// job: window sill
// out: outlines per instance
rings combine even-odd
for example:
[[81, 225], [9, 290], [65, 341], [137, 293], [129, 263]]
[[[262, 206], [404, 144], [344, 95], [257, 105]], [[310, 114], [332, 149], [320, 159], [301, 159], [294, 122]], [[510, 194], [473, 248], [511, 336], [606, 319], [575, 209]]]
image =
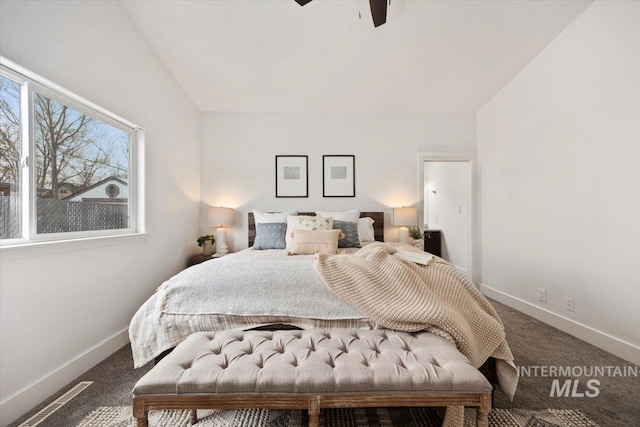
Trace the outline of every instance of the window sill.
[[117, 245], [143, 241], [148, 241], [150, 233], [136, 233], [131, 234], [103, 236], [53, 241], [29, 242], [20, 243], [15, 245], [0, 247], [0, 261], [44, 255], [54, 253], [66, 252], [84, 250], [93, 248]]

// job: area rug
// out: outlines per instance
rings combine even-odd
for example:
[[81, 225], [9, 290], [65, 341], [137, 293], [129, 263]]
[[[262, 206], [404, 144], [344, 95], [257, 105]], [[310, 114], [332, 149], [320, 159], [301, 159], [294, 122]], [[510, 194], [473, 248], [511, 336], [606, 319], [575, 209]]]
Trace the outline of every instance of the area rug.
[[[321, 426], [326, 427], [440, 427], [441, 423], [434, 408], [348, 408], [344, 409], [325, 409], [321, 411]], [[306, 411], [247, 409], [245, 410], [198, 410], [199, 422], [194, 426], [205, 427], [307, 427], [308, 417]], [[494, 427], [599, 427], [592, 421], [582, 411], [549, 409], [541, 410], [503, 409], [493, 409], [489, 418], [489, 426]], [[130, 406], [100, 407], [87, 416], [77, 427], [135, 427], [136, 423]], [[149, 425], [153, 427], [190, 427], [188, 411], [174, 410], [149, 411]], [[475, 409], [465, 409], [465, 426], [475, 426]]]

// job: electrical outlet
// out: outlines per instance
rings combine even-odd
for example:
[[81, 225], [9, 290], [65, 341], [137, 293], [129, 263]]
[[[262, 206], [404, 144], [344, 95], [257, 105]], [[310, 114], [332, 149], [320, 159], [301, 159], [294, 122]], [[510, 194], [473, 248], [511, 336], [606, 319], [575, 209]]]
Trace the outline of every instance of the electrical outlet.
[[565, 301], [565, 307], [567, 311], [574, 312], [574, 300], [571, 298], [566, 298]]
[[546, 289], [540, 288], [538, 288], [538, 301], [546, 303], [547, 301], [547, 293]]

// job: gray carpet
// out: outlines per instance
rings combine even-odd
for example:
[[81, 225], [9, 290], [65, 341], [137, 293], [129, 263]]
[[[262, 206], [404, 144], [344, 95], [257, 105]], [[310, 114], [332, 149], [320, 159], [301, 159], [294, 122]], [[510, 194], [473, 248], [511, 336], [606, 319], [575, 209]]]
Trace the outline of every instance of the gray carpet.
[[[525, 376], [521, 379], [514, 402], [510, 402], [502, 393], [496, 392], [494, 404], [495, 408], [560, 409], [579, 409], [601, 427], [613, 427], [640, 426], [640, 377], [599, 377], [598, 397], [549, 397], [554, 378]], [[619, 358], [501, 304], [493, 302], [505, 324], [507, 336], [518, 366], [633, 366]], [[43, 427], [66, 427], [77, 426], [82, 420], [99, 407], [116, 406], [129, 406], [131, 402], [131, 389], [135, 383], [150, 367], [133, 370], [130, 346], [126, 346], [84, 374], [10, 426], [15, 427], [80, 381], [94, 381], [95, 383], [39, 425]], [[586, 391], [585, 378], [580, 378], [579, 392]]]

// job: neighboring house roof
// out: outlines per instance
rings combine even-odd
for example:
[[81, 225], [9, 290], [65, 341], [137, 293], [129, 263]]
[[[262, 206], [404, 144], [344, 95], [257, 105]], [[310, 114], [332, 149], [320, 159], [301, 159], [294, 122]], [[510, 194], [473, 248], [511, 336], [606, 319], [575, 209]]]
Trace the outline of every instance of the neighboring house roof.
[[18, 184], [10, 182], [0, 181], [0, 188], [3, 189], [16, 189]]
[[125, 186], [129, 186], [127, 182], [119, 178], [115, 177], [108, 177], [88, 187], [86, 187], [81, 190], [77, 192], [64, 197], [62, 200], [69, 199], [67, 198], [77, 197], [82, 194], [87, 192], [107, 182], [111, 181], [115, 181]]
[[86, 186], [85, 185], [81, 185], [68, 182], [63, 182], [59, 184], [59, 187], [65, 187], [69, 189], [72, 193], [76, 193], [86, 188]]

